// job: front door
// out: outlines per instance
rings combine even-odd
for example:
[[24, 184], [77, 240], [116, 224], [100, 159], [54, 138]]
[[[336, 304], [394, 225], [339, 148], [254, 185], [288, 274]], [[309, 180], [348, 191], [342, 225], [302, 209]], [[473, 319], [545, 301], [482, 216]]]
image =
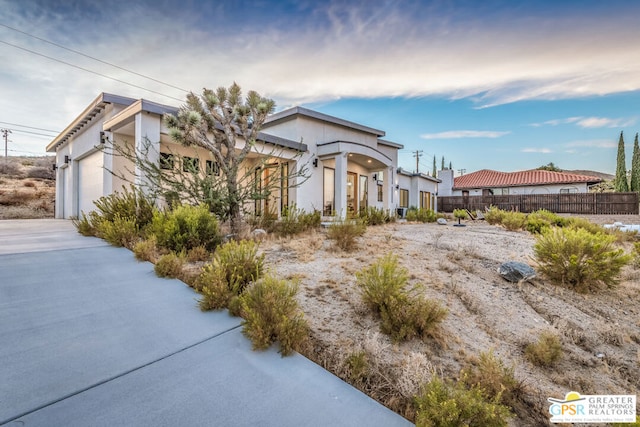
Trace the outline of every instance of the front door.
[[357, 174], [352, 172], [347, 172], [347, 215], [353, 215], [358, 212], [358, 203]]

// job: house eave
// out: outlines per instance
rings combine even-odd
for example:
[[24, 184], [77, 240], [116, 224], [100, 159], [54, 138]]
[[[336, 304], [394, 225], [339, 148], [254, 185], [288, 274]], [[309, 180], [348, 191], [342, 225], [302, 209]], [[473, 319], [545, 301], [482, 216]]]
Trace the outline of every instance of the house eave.
[[375, 135], [377, 137], [385, 136], [385, 132], [377, 129], [362, 125], [322, 113], [298, 106], [281, 111], [268, 116], [262, 128], [267, 128], [272, 125], [294, 119], [297, 116], [302, 116], [329, 123], [364, 132]]
[[99, 114], [100, 114], [107, 104], [112, 104], [129, 105], [135, 102], [135, 99], [107, 93], [103, 92], [95, 98], [93, 102], [88, 106], [52, 141], [47, 145], [46, 150], [48, 152], [55, 152], [59, 147], [67, 142], [71, 136], [77, 132], [92, 119]]

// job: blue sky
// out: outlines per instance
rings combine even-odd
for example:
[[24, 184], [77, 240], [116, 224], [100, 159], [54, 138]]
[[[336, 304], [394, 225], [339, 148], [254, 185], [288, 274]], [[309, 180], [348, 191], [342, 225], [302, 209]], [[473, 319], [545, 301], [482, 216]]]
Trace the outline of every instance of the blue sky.
[[[0, 128], [11, 128], [9, 154], [41, 154], [56, 131], [61, 131], [102, 91], [178, 105], [186, 94], [177, 87], [198, 92], [202, 87], [228, 86], [233, 81], [275, 99], [279, 108], [300, 105], [386, 131], [386, 139], [405, 145], [399, 164], [409, 170], [416, 169], [412, 151], [421, 150], [420, 171], [431, 171], [433, 156], [468, 172], [486, 168], [507, 171], [528, 169], [552, 162], [565, 169], [588, 169], [611, 173], [615, 171], [617, 137], [624, 130], [629, 168], [634, 135], [640, 128], [640, 1], [323, 1], [118, 1], [0, 0], [0, 94]], [[172, 85], [168, 86], [47, 43], [43, 39]]]

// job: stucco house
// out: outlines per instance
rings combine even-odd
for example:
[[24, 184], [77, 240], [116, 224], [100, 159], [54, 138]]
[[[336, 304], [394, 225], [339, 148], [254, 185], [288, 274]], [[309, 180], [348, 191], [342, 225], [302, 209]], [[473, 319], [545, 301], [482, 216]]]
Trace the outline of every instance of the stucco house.
[[[307, 211], [320, 210], [326, 216], [344, 217], [370, 206], [395, 212], [399, 206], [436, 207], [437, 180], [421, 174], [409, 174], [398, 168], [398, 151], [404, 147], [400, 144], [383, 139], [386, 132], [300, 107], [295, 107], [270, 115], [263, 125], [253, 152], [245, 162], [245, 170], [257, 174], [259, 179], [268, 180], [276, 173], [283, 178], [302, 164], [307, 165], [309, 171], [307, 180], [296, 176], [287, 179], [266, 199], [255, 203], [254, 212], [272, 212], [280, 215], [286, 207], [294, 204]], [[95, 208], [93, 201], [120, 189], [131, 181], [139, 183], [144, 179], [144, 173], [125, 173], [131, 166], [124, 158], [111, 155], [100, 148], [105, 142], [140, 147], [151, 142], [150, 157], [159, 164], [174, 154], [193, 159], [202, 173], [207, 173], [215, 168], [211, 154], [200, 148], [184, 147], [172, 141], [162, 119], [164, 113], [175, 114], [178, 108], [142, 99], [135, 99], [101, 92], [101, 94], [45, 148], [56, 155], [57, 176], [56, 187], [56, 218], [76, 217]], [[269, 164], [263, 166], [260, 157], [266, 152], [270, 153]], [[119, 172], [124, 178], [115, 175], [109, 171]]]
[[453, 178], [453, 170], [438, 171], [438, 176], [442, 182], [439, 188], [439, 196], [471, 196], [494, 195], [525, 194], [540, 194], [585, 193], [589, 191], [589, 187], [603, 181], [599, 177], [562, 172], [558, 172], [535, 169], [515, 172], [504, 172], [484, 169], [479, 171]]

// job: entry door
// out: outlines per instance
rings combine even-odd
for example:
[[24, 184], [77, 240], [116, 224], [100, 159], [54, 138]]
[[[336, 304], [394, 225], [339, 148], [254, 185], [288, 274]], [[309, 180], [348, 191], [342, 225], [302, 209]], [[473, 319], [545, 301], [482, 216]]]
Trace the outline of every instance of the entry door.
[[368, 176], [360, 175], [359, 180], [359, 188], [358, 188], [360, 196], [359, 211], [366, 210], [368, 206]]
[[357, 174], [352, 172], [347, 172], [347, 213], [352, 215], [358, 211], [358, 199], [357, 178]]

